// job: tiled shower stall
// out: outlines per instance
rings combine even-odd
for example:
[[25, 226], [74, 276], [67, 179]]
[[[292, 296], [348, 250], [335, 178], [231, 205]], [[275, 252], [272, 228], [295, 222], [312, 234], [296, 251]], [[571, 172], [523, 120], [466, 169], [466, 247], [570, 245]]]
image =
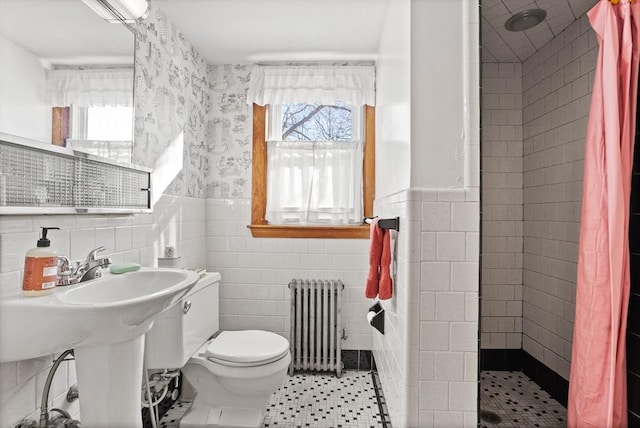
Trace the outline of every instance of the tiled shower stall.
[[[482, 368], [492, 370], [522, 370], [563, 404], [567, 402], [574, 325], [577, 264], [581, 209], [584, 154], [584, 148], [598, 48], [596, 37], [585, 13], [523, 62], [484, 62], [482, 68], [483, 117], [482, 186], [482, 271], [481, 342]], [[629, 333], [630, 355], [634, 355], [634, 335]], [[630, 400], [637, 396], [637, 387], [629, 384]], [[629, 356], [632, 366], [635, 357]]]

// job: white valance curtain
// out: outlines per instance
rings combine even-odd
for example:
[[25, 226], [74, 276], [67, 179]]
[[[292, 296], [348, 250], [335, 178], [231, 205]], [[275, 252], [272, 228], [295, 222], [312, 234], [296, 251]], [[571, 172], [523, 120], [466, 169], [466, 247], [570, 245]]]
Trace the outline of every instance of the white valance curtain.
[[51, 105], [55, 107], [66, 107], [72, 104], [83, 107], [96, 106], [133, 106], [134, 72], [132, 68], [123, 68], [121, 69], [55, 69], [47, 72], [46, 92], [47, 98]]
[[250, 84], [247, 96], [247, 101], [250, 105], [254, 103], [263, 106], [268, 104], [272, 105], [290, 102], [331, 105], [337, 102], [343, 102], [354, 106], [375, 105], [375, 70], [373, 66], [260, 66], [256, 65], [252, 67]]
[[321, 142], [269, 141], [267, 149], [268, 157], [268, 171], [266, 219], [273, 224], [362, 224], [363, 208], [362, 178], [363, 170], [363, 142], [357, 141]]

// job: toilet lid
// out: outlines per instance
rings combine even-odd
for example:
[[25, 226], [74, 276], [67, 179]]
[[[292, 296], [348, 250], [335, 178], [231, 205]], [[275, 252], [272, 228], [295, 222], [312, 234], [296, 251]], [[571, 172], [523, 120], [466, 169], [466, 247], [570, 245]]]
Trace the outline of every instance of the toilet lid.
[[264, 363], [277, 360], [286, 354], [289, 349], [289, 344], [288, 340], [277, 334], [269, 332], [256, 330], [245, 330], [243, 331], [223, 331], [214, 339], [210, 342], [205, 352], [206, 357], [220, 362], [239, 363]]

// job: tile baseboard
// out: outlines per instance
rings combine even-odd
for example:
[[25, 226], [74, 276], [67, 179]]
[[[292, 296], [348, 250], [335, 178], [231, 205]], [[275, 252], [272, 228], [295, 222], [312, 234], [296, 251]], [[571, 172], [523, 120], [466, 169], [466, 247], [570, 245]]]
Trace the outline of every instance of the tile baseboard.
[[523, 350], [523, 362], [522, 371], [561, 404], [566, 407], [568, 402], [569, 381], [560, 376], [547, 366]]
[[481, 349], [480, 354], [480, 370], [507, 371], [517, 371], [522, 370], [522, 355], [524, 351], [521, 349]]
[[480, 354], [480, 370], [508, 371], [521, 371], [542, 388], [561, 404], [566, 407], [568, 402], [568, 396], [569, 382], [525, 351], [521, 349], [481, 349]]
[[341, 350], [341, 356], [345, 370], [356, 370], [367, 371], [375, 369], [375, 365], [373, 361], [373, 356], [372, 351], [368, 350]]

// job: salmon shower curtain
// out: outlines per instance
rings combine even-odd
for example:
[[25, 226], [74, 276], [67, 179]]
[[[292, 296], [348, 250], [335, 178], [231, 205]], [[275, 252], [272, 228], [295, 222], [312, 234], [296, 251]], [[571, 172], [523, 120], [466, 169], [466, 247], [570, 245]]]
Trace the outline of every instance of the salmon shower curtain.
[[629, 205], [635, 131], [639, 48], [640, 0], [634, 2], [601, 0], [588, 14], [591, 24], [597, 35], [599, 47], [586, 140], [582, 211], [580, 235], [575, 319], [569, 393], [568, 426], [584, 428], [627, 427], [627, 399], [625, 341], [627, 312], [629, 296], [629, 258], [628, 239]]

